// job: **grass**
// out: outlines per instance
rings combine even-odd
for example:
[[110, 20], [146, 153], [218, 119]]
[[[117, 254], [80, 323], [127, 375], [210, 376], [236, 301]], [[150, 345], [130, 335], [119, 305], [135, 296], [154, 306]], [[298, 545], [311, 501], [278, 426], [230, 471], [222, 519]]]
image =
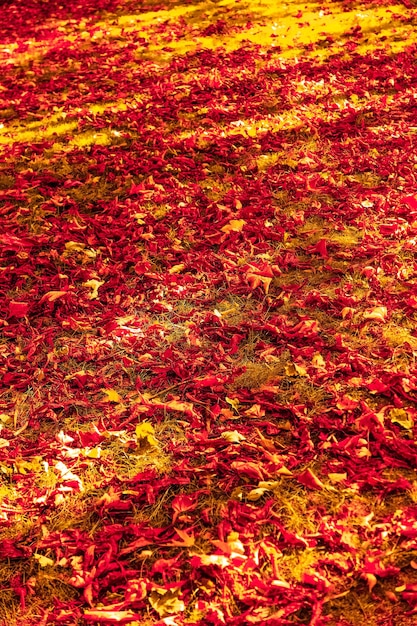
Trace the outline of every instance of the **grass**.
[[[11, 372], [34, 364], [33, 394], [13, 390], [1, 400], [15, 406], [10, 418], [24, 448], [4, 457], [0, 464], [0, 501], [10, 518], [0, 536], [24, 546], [38, 546], [54, 532], [65, 543], [73, 531], [94, 544], [109, 527], [164, 530], [169, 538], [143, 546], [131, 557], [141, 578], [161, 559], [180, 556], [185, 577], [190, 556], [214, 554], [216, 542], [235, 533], [266, 581], [273, 576], [299, 589], [307, 575], [319, 570], [335, 587], [323, 603], [330, 626], [413, 624], [396, 588], [415, 579], [412, 563], [416, 550], [396, 549], [396, 518], [416, 505], [415, 470], [395, 467], [381, 473], [381, 484], [406, 477], [413, 487], [391, 492], [345, 483], [343, 463], [334, 451], [346, 435], [354, 442], [360, 414], [336, 409], [342, 395], [363, 403], [363, 411], [392, 411], [391, 398], [368, 390], [369, 378], [389, 371], [409, 375], [415, 364], [415, 315], [399, 305], [384, 325], [363, 321], [364, 311], [383, 300], [385, 291], [400, 296], [413, 278], [413, 253], [405, 233], [391, 239], [380, 232], [376, 212], [349, 219], [336, 215], [337, 190], [346, 185], [351, 193], [380, 194], [380, 187], [389, 184], [394, 203], [398, 185], [373, 169], [342, 171], [331, 140], [320, 136], [320, 127], [335, 127], [349, 112], [358, 114], [356, 131], [374, 112], [396, 104], [396, 93], [380, 88], [358, 96], [348, 85], [332, 87], [332, 107], [328, 107], [328, 83], [300, 73], [287, 84], [282, 76], [299, 61], [321, 69], [334, 58], [351, 63], [351, 28], [361, 28], [354, 55], [399, 54], [416, 41], [415, 25], [405, 5], [358, 4], [220, 0], [185, 4], [168, 1], [162, 10], [146, 2], [137, 12], [60, 21], [58, 39], [33, 40], [22, 53], [17, 42], [0, 48], [8, 57], [7, 70], [20, 88], [31, 78], [38, 94], [44, 89], [38, 75], [43, 66], [60, 84], [37, 109], [20, 114], [16, 102], [1, 109], [0, 143], [4, 158], [0, 187], [5, 193], [33, 175], [25, 201], [16, 199], [14, 223], [35, 238], [49, 232], [56, 219], [68, 235], [64, 248], [52, 242], [41, 253], [38, 274], [23, 284], [10, 285], [9, 298], [29, 300], [36, 285], [44, 279], [47, 293], [68, 279], [79, 304], [79, 317], [62, 315], [60, 299], [49, 310], [36, 309], [36, 320], [45, 319], [57, 335], [26, 356], [30, 341], [22, 329], [17, 340], [9, 333], [2, 347]], [[0, 619], [12, 626], [52, 623], [54, 606], [80, 606], [81, 591], [69, 582], [70, 567], [57, 564], [53, 550], [38, 550], [55, 564], [42, 566], [36, 558], [7, 558], [0, 561]], [[200, 229], [184, 217], [192, 206], [232, 219], [253, 178], [260, 184], [244, 207], [246, 224], [255, 219], [248, 210], [260, 189], [269, 188], [270, 226], [260, 220], [248, 236], [243, 232], [237, 252], [224, 240], [216, 240], [205, 266], [195, 267]], [[227, 584], [204, 570], [196, 576], [184, 623], [205, 623], [206, 613], [195, 605], [196, 598], [209, 598], [215, 604], [227, 599], [234, 618], [243, 611], [240, 595], [249, 586], [244, 569], [232, 562], [222, 575], [231, 577]], [[132, 268], [121, 278], [111, 256], [102, 206], [123, 206], [125, 225], [135, 224], [135, 245], [150, 269]], [[359, 570], [374, 539], [400, 574], [380, 579], [372, 594]], [[248, 296], [244, 267], [264, 261], [278, 266], [267, 293], [261, 288]], [[181, 190], [182, 215], [178, 215], [174, 191], [162, 188], [160, 165], [145, 176], [139, 167], [150, 155], [167, 157], [166, 170]], [[254, 64], [215, 71], [208, 56], [249, 50]], [[129, 42], [134, 44], [129, 61], [122, 62], [123, 73], [133, 76], [127, 97], [120, 97], [117, 79], [109, 77]], [[92, 61], [90, 74], [85, 76], [82, 64], [49, 62], [55, 44]], [[311, 491], [293, 476], [276, 473], [281, 466], [313, 471], [325, 486]], [[174, 159], [187, 154], [189, 140], [205, 176], [185, 175]], [[279, 324], [289, 332], [304, 320], [319, 323], [318, 338], [283, 337]], [[355, 461], [380, 453], [373, 433], [350, 452]], [[140, 475], [166, 480], [166, 487], [142, 500]], [[175, 497], [197, 495], [197, 507], [183, 510], [173, 526], [172, 507]], [[257, 515], [269, 502], [275, 518], [245, 524], [232, 507]], [[171, 402], [190, 403], [203, 415], [198, 430], [183, 409], [174, 412], [165, 407]], [[193, 546], [172, 545], [172, 530], [192, 527], [196, 538]], [[45, 501], [41, 516], [23, 513], [23, 502], [37, 491]], [[60, 461], [69, 465], [83, 489], [65, 492]], [[108, 310], [117, 309], [115, 336], [99, 316], [102, 292]], [[153, 294], [151, 280], [166, 270], [180, 281]], [[248, 102], [228, 118], [236, 90], [248, 84]], [[12, 586], [20, 576], [31, 588], [23, 609]], [[90, 280], [103, 280], [103, 290], [91, 302], [81, 289]], [[301, 189], [301, 174], [307, 171], [329, 187]], [[189, 386], [213, 373], [225, 383], [210, 383], [206, 394]], [[266, 391], [268, 402], [263, 416], [244, 414]], [[171, 303], [169, 290], [183, 284], [199, 288]], [[109, 45], [111, 64], [101, 67], [94, 57], [101, 44]], [[229, 470], [232, 463], [246, 455], [255, 474]], [[154, 430], [151, 438], [135, 436], [135, 426], [149, 419]], [[283, 550], [277, 548], [282, 530], [302, 539]], [[50, 461], [32, 452], [40, 440], [52, 445]], [[283, 224], [282, 240], [259, 237], [260, 228], [278, 229]], [[194, 93], [212, 96], [208, 103], [186, 109]], [[268, 488], [258, 487], [257, 470], [275, 475]], [[413, 433], [397, 421], [397, 441], [408, 441]], [[375, 245], [375, 258], [361, 258], [364, 240]], [[386, 264], [374, 279], [362, 269], [367, 264]], [[309, 250], [324, 239], [330, 251], [329, 258]], [[307, 625], [312, 615], [302, 608], [290, 619]], [[225, 337], [238, 337], [236, 352], [225, 355]], [[322, 544], [326, 532], [343, 538], [330, 549]], [[336, 302], [341, 292], [352, 301], [344, 315]], [[129, 193], [130, 187], [142, 183], [148, 188], [144, 197]], [[155, 297], [163, 312], [147, 311], [148, 297]], [[165, 119], [159, 110], [169, 103], [178, 114]], [[133, 503], [128, 509], [106, 506], [112, 500]], [[381, 128], [384, 134], [397, 133], [394, 119]], [[155, 231], [164, 243], [163, 251], [151, 246]], [[149, 75], [162, 92], [152, 100]], [[408, 392], [403, 411], [414, 409], [414, 397]], [[261, 562], [258, 550], [269, 541], [269, 555]], [[97, 74], [107, 98], [95, 96]], [[387, 158], [369, 145], [368, 159]], [[141, 625], [157, 623], [145, 608]], [[80, 72], [80, 87], [67, 78], [73, 70]], [[346, 360], [336, 348], [335, 334], [345, 346]], [[294, 454], [294, 445], [303, 447], [301, 466]], [[208, 61], [194, 69], [193, 62], [206, 53]], [[283, 108], [280, 90], [286, 86], [288, 99]], [[272, 320], [277, 333], [260, 329]], [[120, 587], [106, 602], [124, 597]], [[269, 617], [269, 607], [262, 607], [259, 620]], [[230, 141], [230, 153], [215, 152]], [[123, 282], [122, 295], [111, 281]], [[42, 380], [46, 363], [51, 381]], [[292, 183], [280, 189], [284, 174]], [[194, 349], [192, 364], [183, 357]], [[31, 260], [23, 248], [19, 260]], [[103, 388], [115, 394], [103, 400]], [[147, 115], [152, 106], [157, 125]], [[332, 426], [321, 426], [331, 414]], [[280, 137], [281, 147], [268, 145]], [[267, 240], [267, 251], [256, 246]]]

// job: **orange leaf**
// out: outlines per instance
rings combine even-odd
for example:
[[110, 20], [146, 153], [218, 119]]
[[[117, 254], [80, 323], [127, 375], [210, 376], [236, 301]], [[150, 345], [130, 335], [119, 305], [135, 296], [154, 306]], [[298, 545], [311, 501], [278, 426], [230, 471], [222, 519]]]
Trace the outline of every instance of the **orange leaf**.
[[190, 534], [189, 535], [186, 531], [176, 528], [175, 529], [176, 533], [177, 533], [181, 540], [182, 541], [179, 541], [175, 540], [165, 545], [174, 546], [189, 547], [193, 546], [195, 542], [195, 538], [191, 530]]
[[246, 222], [242, 219], [232, 219], [228, 224], [224, 225], [221, 229], [221, 231], [227, 234], [231, 232], [241, 232]]
[[42, 303], [46, 301], [51, 302], [53, 302], [67, 294], [67, 291], [49, 291], [43, 295], [39, 302]]

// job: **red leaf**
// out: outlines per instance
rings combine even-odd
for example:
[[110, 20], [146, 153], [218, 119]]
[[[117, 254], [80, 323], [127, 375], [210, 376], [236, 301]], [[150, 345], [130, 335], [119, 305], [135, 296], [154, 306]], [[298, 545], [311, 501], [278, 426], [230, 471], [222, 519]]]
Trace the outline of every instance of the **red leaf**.
[[308, 469], [298, 475], [297, 478], [298, 482], [311, 489], [318, 490], [322, 490], [324, 487], [324, 485], [320, 479], [309, 469]]
[[22, 318], [26, 316], [28, 312], [29, 306], [29, 304], [24, 302], [11, 301], [9, 304], [9, 316], [11, 317]]
[[416, 210], [417, 210], [417, 199], [415, 195], [409, 195], [411, 196], [406, 196], [402, 198], [402, 202], [408, 205], [411, 209]]

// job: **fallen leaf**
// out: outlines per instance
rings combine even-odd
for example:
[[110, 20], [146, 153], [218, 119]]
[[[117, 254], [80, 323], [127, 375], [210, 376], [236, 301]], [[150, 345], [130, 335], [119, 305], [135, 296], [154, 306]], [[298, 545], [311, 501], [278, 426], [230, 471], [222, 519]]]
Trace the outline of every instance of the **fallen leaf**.
[[308, 375], [307, 370], [305, 367], [301, 366], [296, 363], [290, 363], [286, 365], [285, 370], [286, 375], [291, 377], [296, 376], [298, 376], [303, 377]]
[[261, 470], [255, 462], [246, 461], [235, 461], [230, 464], [230, 467], [236, 471], [240, 474], [244, 474], [248, 476], [259, 480], [263, 480], [264, 478], [263, 474]]
[[297, 479], [300, 483], [309, 488], [317, 490], [321, 490], [325, 488], [325, 486], [322, 482], [310, 469], [306, 469], [306, 470], [297, 475]]
[[192, 532], [191, 531], [189, 535], [185, 530], [183, 530], [176, 528], [175, 529], [176, 532], [180, 538], [180, 541], [176, 540], [172, 540], [174, 541], [168, 543], [167, 545], [174, 546], [189, 547], [193, 546], [195, 542], [195, 538]]
[[264, 276], [249, 272], [246, 275], [249, 284], [252, 289], [256, 289], [257, 287], [262, 286], [266, 294], [268, 294], [270, 285], [272, 281], [271, 277]]
[[183, 263], [172, 266], [168, 271], [168, 273], [172, 275], [175, 274], [179, 273], [183, 271], [185, 267], [185, 264]]
[[129, 622], [133, 623], [134, 620], [141, 620], [143, 616], [130, 610], [115, 611], [104, 609], [88, 609], [84, 611], [82, 616], [84, 620], [98, 622], [102, 621], [110, 623], [124, 623]]
[[260, 499], [268, 490], [268, 489], [258, 487], [258, 488], [253, 489], [246, 495], [246, 499], [250, 501], [256, 501]]
[[54, 560], [50, 558], [40, 554], [35, 553], [33, 556], [38, 562], [41, 567], [43, 568], [49, 566], [53, 566], [54, 564]]
[[110, 402], [121, 403], [122, 399], [118, 393], [118, 392], [112, 389], [102, 389], [103, 393], [107, 396], [105, 400], [105, 401]]
[[67, 295], [68, 291], [50, 291], [46, 293], [45, 293], [39, 301], [39, 303], [42, 303], [46, 301], [51, 302], [53, 302], [60, 298], [61, 298], [66, 295]]
[[86, 248], [86, 244], [78, 242], [72, 241], [70, 241], [65, 243], [65, 249], [68, 251], [82, 251]]
[[347, 479], [347, 473], [329, 473], [328, 476], [329, 480], [334, 483], [342, 482], [343, 481]]
[[99, 294], [98, 295], [98, 290], [104, 283], [104, 281], [100, 281], [95, 279], [91, 279], [82, 283], [82, 286], [90, 289], [91, 290], [87, 297], [91, 300], [96, 299], [97, 299]]
[[232, 219], [228, 224], [224, 225], [221, 229], [221, 231], [227, 234], [231, 232], [240, 232], [244, 229], [243, 228], [246, 223], [246, 221], [242, 219]]
[[151, 446], [155, 447], [158, 446], [158, 442], [155, 436], [155, 432], [153, 426], [148, 422], [142, 422], [139, 424], [137, 424], [135, 431], [136, 436], [139, 442], [145, 442]]
[[392, 423], [397, 423], [405, 429], [412, 429], [414, 426], [414, 421], [410, 414], [406, 410], [402, 409], [394, 408], [389, 411], [388, 416]]
[[185, 605], [183, 600], [179, 599], [180, 590], [176, 589], [165, 589], [157, 587], [153, 589], [149, 597], [149, 601], [153, 609], [159, 614], [160, 618], [164, 618], [170, 615], [182, 612], [185, 610]]
[[100, 447], [97, 447], [93, 448], [84, 450], [84, 453], [86, 457], [94, 459], [97, 459], [101, 458], [101, 454], [102, 450]]
[[225, 399], [228, 404], [237, 412], [239, 412], [239, 404], [240, 404], [238, 399], [235, 399], [227, 397]]
[[244, 411], [244, 414], [250, 417], [255, 418], [261, 418], [265, 416], [265, 410], [258, 404], [254, 404], [248, 409]]
[[379, 321], [384, 322], [387, 316], [387, 307], [383, 306], [380, 306], [366, 311], [363, 315], [364, 319], [368, 320]]
[[9, 304], [9, 317], [23, 318], [27, 315], [29, 308], [29, 304], [25, 302], [10, 301]]
[[239, 431], [233, 430], [235, 431], [225, 431], [221, 433], [221, 437], [230, 443], [239, 443], [242, 441], [246, 440], [245, 436], [238, 432]]

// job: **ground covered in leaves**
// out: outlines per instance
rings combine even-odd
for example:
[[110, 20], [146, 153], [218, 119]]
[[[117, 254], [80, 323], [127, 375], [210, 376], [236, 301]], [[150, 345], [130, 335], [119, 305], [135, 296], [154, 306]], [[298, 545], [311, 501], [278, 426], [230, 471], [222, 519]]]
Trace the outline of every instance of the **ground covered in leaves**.
[[411, 0], [310, 3], [232, 0], [209, 1], [93, 0], [61, 4], [52, 0], [1, 2], [0, 173], [0, 354], [0, 623], [11, 625], [225, 625], [404, 626], [414, 624], [417, 612], [417, 261], [417, 44], [417, 7]]

